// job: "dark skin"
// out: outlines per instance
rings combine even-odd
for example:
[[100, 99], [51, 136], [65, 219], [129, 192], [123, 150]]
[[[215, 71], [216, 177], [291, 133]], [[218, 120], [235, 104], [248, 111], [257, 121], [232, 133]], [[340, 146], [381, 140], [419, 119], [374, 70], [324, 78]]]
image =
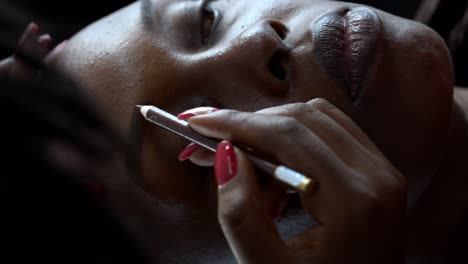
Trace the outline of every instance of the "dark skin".
[[[305, 262], [340, 263], [338, 256], [344, 256], [347, 261], [364, 263], [384, 259], [391, 263], [398, 263], [403, 256], [399, 242], [401, 238], [400, 228], [403, 221], [403, 215], [388, 215], [368, 221], [358, 221], [360, 228], [352, 221], [336, 221], [340, 219], [353, 219], [357, 210], [363, 216], [381, 208], [392, 214], [404, 212], [405, 180], [389, 163], [358, 127], [340, 111], [323, 99], [318, 99], [305, 104], [291, 104], [259, 111], [256, 115], [238, 112], [219, 112], [224, 118], [201, 118], [189, 120], [193, 127], [211, 137], [228, 138], [254, 146], [268, 134], [267, 141], [284, 142], [302, 135], [304, 149], [295, 149], [291, 156], [288, 152], [281, 151], [275, 154], [277, 160], [310, 175], [317, 175], [315, 179], [321, 187], [310, 185], [303, 196], [304, 207], [321, 223], [327, 223], [327, 226], [315, 226], [289, 240], [288, 245], [284, 244], [271, 220], [268, 203], [275, 194], [275, 184], [261, 187], [252, 168], [244, 155], [238, 151], [240, 168], [239, 178], [220, 187], [218, 216], [220, 223], [238, 262], [245, 263], [267, 262], [274, 263], [301, 263]], [[61, 167], [79, 174], [82, 181], [86, 182], [96, 177], [106, 182], [112, 196], [115, 191], [111, 186], [125, 177], [126, 168], [117, 148], [113, 158], [104, 163], [100, 160], [90, 159], [75, 151], [73, 146], [57, 141], [49, 143], [48, 153], [53, 163]], [[52, 53], [48, 53], [47, 45], [43, 44], [37, 36], [38, 27], [32, 23], [25, 31], [20, 43], [18, 52], [35, 55], [40, 60], [52, 59], [60, 53], [61, 47], [57, 47]], [[384, 184], [369, 177], [359, 176], [362, 172], [346, 169], [347, 164], [359, 164], [375, 157], [348, 156], [363, 148], [371, 150], [368, 154], [377, 156], [370, 169], [374, 170], [375, 166], [383, 166], [382, 171], [390, 170]], [[375, 232], [376, 227], [392, 232], [393, 239], [373, 245], [373, 239], [367, 239], [370, 243], [364, 246], [362, 237], [359, 250], [345, 246], [355, 235], [355, 231], [368, 230]], [[32, 79], [37, 72], [15, 54], [9, 62], [0, 68], [6, 77], [14, 79]], [[318, 164], [328, 164], [332, 167], [343, 167], [342, 176], [355, 174], [356, 178], [352, 181], [334, 180], [330, 177], [323, 178], [319, 175], [327, 173], [316, 166], [304, 166], [303, 157], [316, 159]], [[329, 195], [337, 192], [346, 197], [355, 186], [359, 186], [360, 192], [352, 191], [357, 205], [343, 215], [340, 199]], [[327, 152], [334, 151], [327, 148], [326, 144], [336, 149], [335, 141], [348, 147], [337, 153], [334, 164], [323, 158]], [[387, 193], [385, 202], [371, 203], [367, 202], [369, 193], [375, 190]], [[274, 153], [276, 148], [259, 145], [256, 149], [265, 153]], [[92, 147], [110, 147], [105, 139], [100, 138]], [[308, 134], [310, 128], [320, 137], [324, 138], [324, 144], [320, 144], [320, 138]], [[277, 130], [281, 127], [290, 132], [278, 134], [269, 132]], [[307, 140], [318, 141], [313, 144], [317, 150], [313, 150], [307, 145]], [[225, 131], [221, 127], [225, 126], [226, 116], [232, 119]], [[351, 137], [342, 138], [342, 126]], [[88, 186], [103, 195], [95, 184]], [[392, 249], [392, 258], [387, 258], [385, 252]], [[245, 137], [247, 130], [254, 132], [251, 136]], [[124, 208], [119, 207], [119, 213], [124, 213]], [[379, 234], [381, 241], [387, 235]], [[335, 230], [348, 230], [344, 234]], [[205, 130], [211, 126], [218, 129]], [[337, 250], [344, 254], [336, 255]], [[260, 240], [253, 242], [252, 237]], [[124, 215], [123, 219], [128, 219], [128, 215]], [[261, 121], [266, 117], [267, 123]], [[87, 133], [80, 133], [83, 137]], [[294, 129], [288, 128], [290, 124]], [[236, 134], [242, 137], [236, 138]]]
[[[39, 26], [31, 22], [25, 30], [19, 40], [16, 48], [19, 53], [23, 52], [34, 57], [38, 61], [44, 61], [46, 57], [50, 52], [49, 45], [52, 40], [50, 35], [46, 34], [39, 34]], [[16, 54], [0, 61], [0, 76], [7, 76], [11, 78], [26, 79], [33, 77], [36, 73], [35, 69], [17, 55], [19, 54]]]
[[[309, 102], [284, 105], [250, 113], [228, 110], [221, 110], [214, 113], [188, 119], [193, 129], [210, 137], [227, 139], [254, 147], [257, 151], [271, 154], [281, 163], [314, 178], [319, 184], [309, 186], [301, 196], [303, 205], [307, 212], [317, 220], [319, 224], [309, 228], [285, 242], [279, 236], [274, 225], [268, 216], [262, 197], [268, 197], [272, 192], [260, 184], [250, 163], [243, 152], [237, 149], [239, 169], [232, 180], [219, 186], [218, 217], [225, 234], [237, 260], [241, 263], [328, 263], [404, 263], [403, 237], [406, 196], [406, 180], [390, 163], [362, 131], [343, 113], [324, 99], [315, 99]], [[217, 177], [223, 162], [222, 151], [217, 150], [215, 169]], [[292, 150], [289, 146], [294, 138], [302, 138]], [[343, 208], [343, 202], [353, 196], [352, 202]], [[277, 142], [265, 145], [260, 142]], [[234, 158], [230, 157], [228, 163], [233, 163]], [[353, 246], [358, 239], [359, 245]]]
[[[224, 15], [213, 33], [208, 35], [210, 20], [206, 29], [197, 18], [199, 1], [172, 1], [156, 0], [152, 2], [151, 16], [144, 15], [138, 2], [95, 23], [74, 37], [57, 61], [60, 66], [75, 77], [102, 105], [114, 118], [116, 124], [123, 133], [130, 133], [135, 104], [152, 104], [176, 114], [190, 108], [205, 105], [247, 112], [299, 102], [307, 103], [314, 98], [324, 98], [351, 120], [346, 122], [358, 127], [381, 153], [380, 160], [392, 165], [385, 170], [395, 176], [403, 174], [408, 187], [408, 202], [417, 214], [432, 205], [417, 202], [419, 198], [440, 193], [439, 186], [428, 187], [435, 178], [461, 177], [465, 166], [452, 163], [466, 136], [460, 127], [464, 127], [465, 119], [456, 117], [465, 111], [454, 97], [452, 72], [447, 49], [438, 35], [425, 26], [377, 11], [382, 30], [378, 37], [372, 69], [360, 86], [359, 97], [355, 99], [348, 87], [334, 80], [314, 53], [312, 23], [328, 12], [354, 9], [355, 5], [339, 2], [299, 0], [286, 4], [282, 1], [215, 1], [210, 6]], [[199, 254], [199, 248], [186, 239], [188, 234], [207, 234], [206, 239], [197, 242], [201, 248], [213, 248], [223, 240], [216, 223], [216, 185], [210, 169], [196, 167], [189, 163], [179, 163], [175, 157], [188, 142], [143, 122], [139, 155], [141, 159], [141, 175], [138, 179], [158, 202], [153, 201], [122, 182], [114, 184], [116, 205], [126, 208], [139, 207], [129, 213], [135, 221], [141, 221], [142, 230], [136, 230], [149, 245], [165, 251], [170, 256], [187, 256], [202, 255], [208, 260], [225, 256], [226, 248], [221, 246], [213, 253]], [[283, 66], [288, 76], [283, 78], [268, 67], [272, 57], [279, 51], [286, 51], [289, 55]], [[349, 132], [340, 125], [336, 138], [350, 138]], [[166, 241], [175, 241], [163, 245], [151, 240], [157, 236]], [[158, 232], [146, 231], [152, 225], [166, 227]], [[418, 220], [416, 229], [431, 232]], [[302, 144], [304, 139], [292, 136], [294, 144]], [[341, 198], [345, 201], [353, 199], [351, 193]], [[332, 150], [339, 153], [343, 148], [337, 145]], [[265, 150], [266, 154], [273, 155], [277, 150]], [[158, 219], [151, 222], [149, 214]], [[448, 139], [451, 135], [456, 136], [450, 143]], [[243, 143], [236, 134], [231, 136]], [[225, 120], [227, 130], [231, 123]], [[161, 204], [155, 209], [152, 203]], [[366, 177], [376, 177], [369, 172]], [[394, 214], [397, 220], [401, 212]], [[163, 260], [165, 256], [154, 256]]]

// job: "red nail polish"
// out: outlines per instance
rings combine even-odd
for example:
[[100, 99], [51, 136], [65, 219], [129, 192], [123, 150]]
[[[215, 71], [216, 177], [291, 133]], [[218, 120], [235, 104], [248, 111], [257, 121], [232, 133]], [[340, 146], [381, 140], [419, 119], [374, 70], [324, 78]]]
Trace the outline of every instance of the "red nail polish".
[[200, 148], [200, 145], [193, 143], [191, 143], [179, 154], [178, 159], [181, 161], [183, 161], [190, 157], [192, 154]]
[[234, 147], [231, 142], [227, 141], [223, 141], [218, 144], [216, 153], [215, 162], [215, 174], [217, 181], [218, 185], [223, 185], [229, 181], [237, 175], [237, 159], [235, 154]]
[[30, 23], [29, 23], [26, 29], [27, 30], [31, 31], [33, 33], [37, 33], [39, 29], [39, 27], [36, 23], [32, 22]]
[[185, 120], [190, 118], [196, 116], [207, 114], [215, 112], [219, 110], [218, 108], [210, 107], [196, 107], [198, 108], [191, 109], [183, 112], [178, 115], [178, 118], [181, 120]]
[[37, 42], [40, 44], [49, 45], [52, 40], [51, 36], [49, 34], [45, 34], [43, 35], [42, 35], [37, 38]]
[[190, 118], [196, 116], [194, 113], [190, 113], [184, 112], [177, 115], [178, 119], [183, 120], [189, 119]]

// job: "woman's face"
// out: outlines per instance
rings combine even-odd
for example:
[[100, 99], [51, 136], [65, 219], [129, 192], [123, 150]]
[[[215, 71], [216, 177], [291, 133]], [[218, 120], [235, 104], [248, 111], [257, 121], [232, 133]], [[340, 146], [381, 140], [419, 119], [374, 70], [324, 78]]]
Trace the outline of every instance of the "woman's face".
[[136, 132], [141, 141], [138, 145], [142, 171], [141, 183], [159, 199], [174, 200], [197, 207], [215, 208], [216, 187], [210, 169], [197, 167], [187, 162], [180, 163], [176, 157], [188, 142], [148, 123], [143, 123], [141, 129], [136, 129], [132, 121], [135, 104], [152, 104], [176, 114], [187, 109], [204, 105], [250, 111], [293, 102], [304, 102], [317, 97], [326, 98], [352, 118], [411, 182], [420, 181], [433, 174], [439, 164], [447, 136], [451, 104], [452, 72], [446, 48], [442, 41], [434, 32], [423, 25], [370, 8], [343, 2], [312, 0], [219, 0], [215, 1], [149, 0], [134, 4], [99, 21], [82, 31], [71, 40], [60, 59], [60, 65], [93, 93], [114, 118], [117, 125], [125, 132]]

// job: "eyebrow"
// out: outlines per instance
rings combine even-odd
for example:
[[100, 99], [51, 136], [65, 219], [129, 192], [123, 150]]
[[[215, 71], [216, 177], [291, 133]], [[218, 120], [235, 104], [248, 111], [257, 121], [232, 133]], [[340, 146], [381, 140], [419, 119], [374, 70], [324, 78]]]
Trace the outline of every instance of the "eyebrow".
[[141, 18], [145, 27], [145, 28], [149, 29], [153, 28], [154, 24], [154, 15], [152, 11], [152, 0], [141, 0]]

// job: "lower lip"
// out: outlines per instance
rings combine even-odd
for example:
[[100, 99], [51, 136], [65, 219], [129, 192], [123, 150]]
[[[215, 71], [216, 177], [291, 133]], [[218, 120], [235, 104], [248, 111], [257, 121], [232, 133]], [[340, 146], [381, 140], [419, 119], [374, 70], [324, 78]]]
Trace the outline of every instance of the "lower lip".
[[382, 28], [380, 18], [373, 10], [363, 7], [359, 7], [346, 12], [345, 11], [328, 14], [318, 19], [313, 25], [314, 41], [314, 53], [322, 67], [340, 84], [346, 87], [349, 94], [354, 101], [362, 92], [364, 84], [369, 78], [370, 74], [375, 66], [377, 47], [382, 32]]

